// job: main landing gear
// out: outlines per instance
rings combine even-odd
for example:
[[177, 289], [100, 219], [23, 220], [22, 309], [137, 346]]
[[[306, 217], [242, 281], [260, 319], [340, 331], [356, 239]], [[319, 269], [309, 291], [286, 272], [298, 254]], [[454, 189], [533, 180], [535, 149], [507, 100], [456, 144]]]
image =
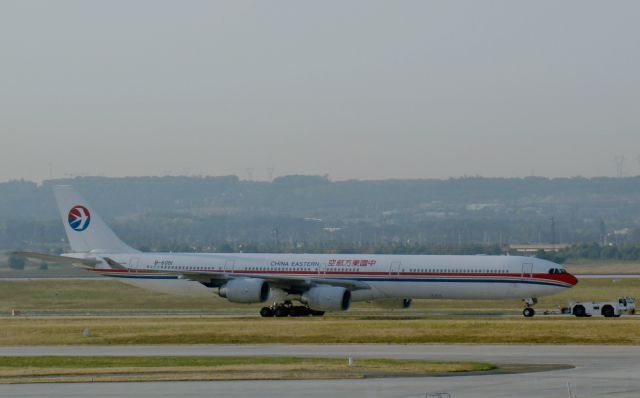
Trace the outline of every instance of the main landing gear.
[[320, 316], [324, 315], [324, 311], [319, 311], [313, 310], [306, 306], [295, 306], [290, 302], [286, 302], [284, 303], [275, 303], [269, 307], [265, 307], [261, 308], [260, 313], [261, 317], [286, 317], [290, 316], [292, 317], [315, 316]]
[[538, 302], [537, 298], [524, 298], [523, 301], [525, 305], [523, 312], [524, 317], [532, 317], [535, 315], [535, 311], [532, 307]]

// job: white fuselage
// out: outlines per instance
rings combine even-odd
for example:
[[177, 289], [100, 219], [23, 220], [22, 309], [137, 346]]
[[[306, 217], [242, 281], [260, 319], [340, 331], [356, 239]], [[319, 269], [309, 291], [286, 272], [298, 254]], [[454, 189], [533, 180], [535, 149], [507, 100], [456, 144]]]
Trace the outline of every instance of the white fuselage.
[[[198, 282], [181, 278], [175, 274], [182, 272], [191, 272], [219, 274], [223, 273], [238, 279], [244, 275], [266, 279], [277, 276], [316, 279], [339, 279], [361, 281], [369, 285], [370, 289], [353, 290], [352, 295], [354, 301], [396, 298], [437, 299], [498, 299], [540, 297], [557, 293], [578, 283], [575, 277], [565, 272], [562, 266], [548, 261], [535, 258], [515, 256], [450, 255], [294, 254], [204, 254], [148, 253], [107, 254], [101, 253], [100, 257], [108, 257], [126, 266], [125, 270], [110, 269], [106, 264], [97, 266], [94, 271], [143, 288], [174, 294], [189, 295], [212, 295], [212, 289]], [[563, 271], [551, 273], [551, 269]]]

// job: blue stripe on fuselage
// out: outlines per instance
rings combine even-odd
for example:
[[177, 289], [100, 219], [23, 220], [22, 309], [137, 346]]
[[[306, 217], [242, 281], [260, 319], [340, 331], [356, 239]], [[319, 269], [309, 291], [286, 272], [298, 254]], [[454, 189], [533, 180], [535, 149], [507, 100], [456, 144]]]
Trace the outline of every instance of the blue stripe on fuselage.
[[[462, 279], [452, 278], [448, 279], [444, 278], [413, 278], [409, 279], [405, 278], [356, 278], [334, 277], [332, 279], [350, 280], [368, 282], [415, 282], [422, 283], [426, 282], [435, 283], [456, 283], [460, 282], [465, 283], [503, 283], [526, 284], [532, 284], [552, 286], [563, 287], [568, 287], [566, 284], [554, 282], [547, 282], [538, 280], [500, 279]], [[135, 275], [131, 274], [127, 275], [119, 274], [102, 274], [106, 276], [118, 278], [141, 279], [172, 280], [179, 279], [177, 275]], [[287, 275], [278, 275], [282, 277]], [[268, 274], [265, 278], [268, 279]]]

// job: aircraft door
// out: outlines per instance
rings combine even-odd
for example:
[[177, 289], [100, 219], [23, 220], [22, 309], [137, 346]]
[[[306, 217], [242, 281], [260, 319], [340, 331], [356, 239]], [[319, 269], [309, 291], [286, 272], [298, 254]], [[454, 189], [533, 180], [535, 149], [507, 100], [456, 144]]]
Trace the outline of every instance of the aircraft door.
[[231, 273], [234, 271], [235, 265], [235, 260], [226, 260], [225, 263], [224, 272], [227, 273]]
[[521, 278], [523, 279], [528, 278], [532, 278], [533, 268], [533, 264], [531, 263], [526, 263], [522, 264], [522, 271]]
[[401, 262], [399, 261], [395, 261], [391, 262], [389, 270], [389, 275], [399, 275], [401, 266]]
[[318, 274], [319, 276], [323, 276], [326, 275], [327, 265], [327, 263], [325, 262], [321, 262], [318, 266]]
[[137, 257], [131, 257], [129, 261], [129, 267], [132, 268], [137, 268], [139, 265], [139, 258]]

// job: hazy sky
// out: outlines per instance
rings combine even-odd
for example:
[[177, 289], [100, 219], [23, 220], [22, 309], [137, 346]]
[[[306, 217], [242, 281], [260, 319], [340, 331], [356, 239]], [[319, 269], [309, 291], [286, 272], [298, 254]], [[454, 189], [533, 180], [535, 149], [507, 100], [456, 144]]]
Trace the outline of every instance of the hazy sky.
[[501, 176], [587, 176], [616, 174], [615, 155], [625, 155], [625, 174], [634, 175], [640, 172], [640, 13], [639, 1], [262, 1], [55, 1], [1, 0], [0, 5], [0, 180], [24, 177], [38, 180], [66, 175], [95, 175], [236, 174], [246, 179], [250, 167], [254, 179], [267, 179], [267, 168], [275, 168], [274, 174], [328, 174], [332, 179], [437, 178], [466, 175]]

